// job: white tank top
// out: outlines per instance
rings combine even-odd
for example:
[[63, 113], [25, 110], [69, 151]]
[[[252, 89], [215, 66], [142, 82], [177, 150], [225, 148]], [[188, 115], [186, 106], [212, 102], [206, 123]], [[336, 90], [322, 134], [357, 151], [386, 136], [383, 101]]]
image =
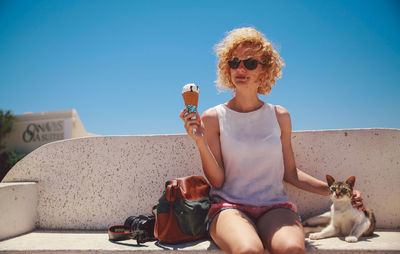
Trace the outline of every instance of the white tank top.
[[211, 193], [212, 197], [218, 196], [230, 202], [239, 204], [259, 206], [268, 205], [281, 202], [289, 202], [283, 187], [283, 180], [284, 170], [282, 148], [280, 136], [281, 132], [279, 124], [276, 117], [274, 106], [265, 102], [262, 107], [254, 111], [246, 113], [237, 112], [222, 104], [215, 107], [219, 121], [221, 149], [225, 172], [225, 181], [221, 189], [212, 188]]

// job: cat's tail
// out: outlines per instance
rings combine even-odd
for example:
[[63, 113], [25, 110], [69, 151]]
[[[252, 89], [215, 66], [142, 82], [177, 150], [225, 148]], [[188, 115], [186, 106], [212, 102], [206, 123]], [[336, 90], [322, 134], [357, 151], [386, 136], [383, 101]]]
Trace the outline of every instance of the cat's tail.
[[368, 229], [364, 232], [363, 236], [369, 236], [373, 235], [374, 232], [376, 228], [376, 219], [374, 214], [372, 210], [367, 208], [364, 212], [365, 214], [368, 218], [370, 222], [370, 225]]

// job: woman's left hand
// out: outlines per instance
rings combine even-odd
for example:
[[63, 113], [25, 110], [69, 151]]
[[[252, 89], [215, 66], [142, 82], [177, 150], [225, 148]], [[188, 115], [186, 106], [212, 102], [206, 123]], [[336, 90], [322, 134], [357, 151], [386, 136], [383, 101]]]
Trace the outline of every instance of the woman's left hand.
[[353, 190], [352, 204], [353, 206], [354, 207], [361, 211], [364, 211], [365, 209], [362, 199], [361, 194], [361, 192], [357, 190]]

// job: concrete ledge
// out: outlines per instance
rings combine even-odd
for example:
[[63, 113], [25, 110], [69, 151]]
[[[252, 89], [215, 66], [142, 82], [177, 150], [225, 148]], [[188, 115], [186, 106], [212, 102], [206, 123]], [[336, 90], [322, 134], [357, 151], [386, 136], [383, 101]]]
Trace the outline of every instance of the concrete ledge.
[[[79, 232], [53, 231], [36, 231], [11, 239], [0, 242], [0, 253], [2, 252], [11, 254], [16, 253], [111, 253], [126, 253], [130, 252], [145, 253], [159, 253], [167, 250], [173, 253], [180, 251], [195, 253], [222, 253], [212, 241], [206, 240], [177, 245], [165, 245], [154, 241], [145, 243], [140, 246], [136, 246], [136, 241], [132, 240], [123, 241], [115, 243], [108, 241], [108, 235], [104, 232], [93, 232], [83, 231]], [[306, 239], [306, 243], [307, 253], [319, 254], [326, 253], [342, 254], [359, 253], [372, 253], [376, 254], [391, 253], [400, 253], [400, 232], [377, 231], [374, 236], [367, 238], [361, 238], [359, 242], [355, 243], [346, 243], [343, 238], [332, 238], [320, 240], [312, 240]]]
[[30, 182], [28, 183], [0, 183], [0, 240], [15, 236], [34, 230], [37, 216], [38, 192], [38, 188], [37, 183]]

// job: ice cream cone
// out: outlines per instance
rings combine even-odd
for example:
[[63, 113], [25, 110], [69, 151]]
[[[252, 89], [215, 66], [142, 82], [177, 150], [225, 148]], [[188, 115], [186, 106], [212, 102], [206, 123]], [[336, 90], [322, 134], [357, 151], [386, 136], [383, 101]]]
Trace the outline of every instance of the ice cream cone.
[[182, 95], [186, 106], [188, 105], [192, 105], [197, 107], [198, 105], [198, 103], [199, 93], [195, 92], [184, 92]]
[[198, 112], [197, 111], [198, 102], [199, 96], [199, 87], [194, 84], [188, 84], [184, 86], [182, 90], [182, 94], [184, 101], [185, 104], [190, 113]]

